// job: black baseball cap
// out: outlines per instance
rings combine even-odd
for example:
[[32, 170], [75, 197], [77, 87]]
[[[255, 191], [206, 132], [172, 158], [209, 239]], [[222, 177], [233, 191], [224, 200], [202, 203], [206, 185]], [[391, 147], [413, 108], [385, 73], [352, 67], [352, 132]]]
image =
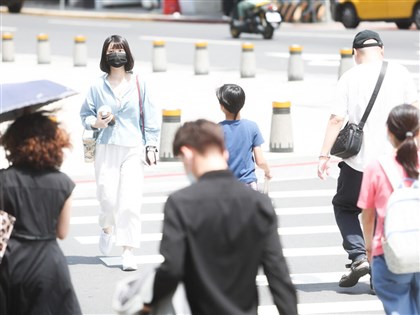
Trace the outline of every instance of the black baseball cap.
[[[365, 30], [356, 34], [356, 35], [353, 42], [353, 48], [356, 49], [367, 47], [371, 47], [376, 46], [383, 47], [383, 43], [378, 33], [375, 32], [370, 30]], [[371, 43], [365, 44], [366, 41], [372, 39], [376, 41], [376, 43]]]

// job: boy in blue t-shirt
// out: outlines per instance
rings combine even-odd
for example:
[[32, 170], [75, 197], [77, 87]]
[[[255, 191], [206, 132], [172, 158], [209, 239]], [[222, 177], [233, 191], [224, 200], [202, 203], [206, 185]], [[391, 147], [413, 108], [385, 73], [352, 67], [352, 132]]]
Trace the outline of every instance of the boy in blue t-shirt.
[[246, 119], [241, 119], [240, 115], [240, 111], [244, 105], [245, 101], [245, 94], [242, 88], [235, 84], [226, 84], [217, 89], [216, 94], [220, 104], [222, 112], [225, 114], [225, 120], [219, 123], [223, 127], [226, 146], [229, 153], [229, 157], [228, 162], [229, 168], [238, 179], [254, 189], [257, 189], [257, 178], [255, 172], [255, 164], [259, 167], [264, 170], [265, 178], [271, 180], [270, 170], [262, 152], [261, 145], [265, 142], [256, 123]]

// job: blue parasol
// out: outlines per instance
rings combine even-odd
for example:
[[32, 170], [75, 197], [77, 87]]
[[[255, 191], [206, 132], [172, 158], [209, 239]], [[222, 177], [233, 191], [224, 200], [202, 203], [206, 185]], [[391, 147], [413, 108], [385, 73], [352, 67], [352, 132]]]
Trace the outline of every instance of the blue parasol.
[[0, 84], [0, 123], [9, 120], [13, 120], [26, 113], [35, 111], [41, 107], [68, 97], [77, 94], [77, 92], [65, 86], [48, 80], [38, 80], [33, 81], [14, 83], [8, 83]]

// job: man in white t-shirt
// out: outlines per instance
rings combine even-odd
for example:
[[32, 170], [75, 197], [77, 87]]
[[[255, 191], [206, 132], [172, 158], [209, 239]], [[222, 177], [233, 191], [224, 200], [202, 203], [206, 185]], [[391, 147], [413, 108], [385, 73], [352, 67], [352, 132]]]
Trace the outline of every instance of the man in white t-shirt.
[[[397, 105], [406, 104], [412, 104], [417, 105], [417, 91], [411, 75], [406, 68], [393, 62], [389, 62], [382, 86], [364, 127], [364, 135], [363, 142], [360, 152], [355, 156], [345, 159], [339, 163], [340, 173], [337, 183], [337, 191], [332, 201], [336, 220], [343, 239], [343, 246], [351, 263], [345, 266], [350, 269], [349, 273], [343, 275], [339, 282], [339, 287], [352, 287], [358, 283], [359, 278], [370, 272], [362, 231], [358, 216], [362, 210], [356, 207], [364, 169], [370, 160], [393, 149], [387, 140], [386, 127], [386, 120], [391, 109]], [[380, 72], [384, 56], [384, 50], [383, 43], [378, 33], [368, 30], [364, 30], [356, 35], [353, 42], [353, 52], [355, 61], [357, 65], [343, 74], [337, 84], [335, 100], [328, 123], [318, 163], [318, 176], [323, 180], [328, 174], [330, 150], [346, 120], [352, 123], [359, 123], [370, 99]]]

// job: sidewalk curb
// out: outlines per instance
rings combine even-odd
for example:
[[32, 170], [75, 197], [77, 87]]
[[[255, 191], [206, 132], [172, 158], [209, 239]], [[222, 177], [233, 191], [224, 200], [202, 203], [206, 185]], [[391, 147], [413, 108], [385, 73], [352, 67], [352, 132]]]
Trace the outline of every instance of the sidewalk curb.
[[[130, 13], [116, 12], [88, 11], [68, 9], [62, 10], [52, 9], [30, 8], [24, 7], [20, 14], [26, 15], [43, 16], [66, 17], [71, 18], [100, 19], [127, 20], [132, 21], [145, 21], [170, 22], [193, 23], [223, 24], [229, 23], [229, 21], [217, 17], [199, 16], [173, 15], [168, 15], [149, 13]], [[0, 13], [9, 13], [6, 7], [0, 7]]]

